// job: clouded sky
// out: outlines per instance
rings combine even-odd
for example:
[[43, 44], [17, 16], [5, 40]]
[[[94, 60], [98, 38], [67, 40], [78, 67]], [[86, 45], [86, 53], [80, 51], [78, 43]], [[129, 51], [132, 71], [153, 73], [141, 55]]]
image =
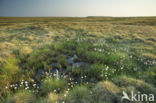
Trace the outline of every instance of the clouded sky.
[[156, 16], [156, 0], [0, 0], [0, 16], [74, 16], [72, 17], [79, 16], [77, 17], [86, 16]]

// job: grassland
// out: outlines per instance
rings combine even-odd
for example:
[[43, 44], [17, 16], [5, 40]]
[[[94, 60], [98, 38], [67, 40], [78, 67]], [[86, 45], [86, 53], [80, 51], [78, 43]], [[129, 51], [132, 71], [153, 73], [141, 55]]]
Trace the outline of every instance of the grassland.
[[[127, 93], [131, 93], [131, 91], [156, 95], [156, 17], [145, 17], [125, 18], [101, 17], [71, 18], [45, 17], [35, 18], [0, 17], [0, 102], [5, 103], [79, 103], [121, 103], [122, 91], [126, 91]], [[127, 101], [122, 101], [125, 103], [130, 103]], [[136, 100], [134, 103], [138, 103]], [[140, 103], [146, 103], [146, 101]]]

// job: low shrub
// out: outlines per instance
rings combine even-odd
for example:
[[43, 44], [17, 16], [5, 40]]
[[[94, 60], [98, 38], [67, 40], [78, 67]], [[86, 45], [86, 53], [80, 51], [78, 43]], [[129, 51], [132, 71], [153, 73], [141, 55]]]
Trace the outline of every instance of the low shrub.
[[[64, 55], [59, 55], [57, 58], [58, 64], [60, 64], [62, 66], [67, 66], [68, 65], [67, 61], [67, 57]], [[59, 69], [61, 69], [60, 67]]]
[[91, 98], [92, 100], [90, 93], [89, 94], [89, 89], [87, 87], [83, 86], [78, 86], [76, 87], [71, 91], [70, 92], [67, 99], [67, 103], [91, 103]]
[[0, 95], [3, 94], [3, 95], [9, 92], [7, 91], [10, 91], [9, 88], [6, 89], [7, 86], [8, 88], [11, 83], [14, 83], [18, 81], [23, 78], [23, 75], [21, 70], [18, 65], [18, 60], [15, 58], [9, 58], [6, 64], [4, 64], [0, 71], [0, 92], [1, 90]]
[[59, 92], [63, 91], [67, 86], [67, 82], [63, 79], [57, 79], [48, 78], [44, 79], [41, 83], [41, 93], [45, 95], [51, 92], [55, 92], [53, 91]]
[[36, 103], [36, 99], [33, 94], [28, 91], [24, 90], [21, 90], [19, 91], [13, 95], [9, 97], [5, 100], [4, 99], [4, 103]]
[[120, 103], [120, 97], [117, 96], [117, 94], [118, 94], [120, 90], [116, 85], [109, 81], [105, 81], [103, 82], [99, 82], [95, 87], [93, 90], [93, 102], [96, 103]]
[[103, 70], [104, 72], [105, 66], [101, 64], [96, 63], [94, 64], [93, 64], [91, 68], [88, 69], [88, 74], [89, 78], [91, 78], [95, 79], [100, 80], [104, 79]]
[[142, 79], [146, 80], [145, 81], [154, 85], [156, 85], [156, 67], [154, 66], [148, 69], [148, 71], [144, 72], [141, 74], [140, 73], [139, 71], [138, 75], [141, 75], [141, 80]]
[[59, 96], [57, 94], [51, 93], [48, 95], [48, 103], [55, 103], [59, 100]]
[[120, 76], [114, 79], [113, 80], [114, 83], [120, 86], [126, 86], [124, 87], [132, 86], [138, 90], [139, 91], [143, 93], [152, 94], [150, 93], [156, 94], [156, 88], [153, 86], [147, 83], [142, 80], [140, 80], [133, 78], [124, 76]]

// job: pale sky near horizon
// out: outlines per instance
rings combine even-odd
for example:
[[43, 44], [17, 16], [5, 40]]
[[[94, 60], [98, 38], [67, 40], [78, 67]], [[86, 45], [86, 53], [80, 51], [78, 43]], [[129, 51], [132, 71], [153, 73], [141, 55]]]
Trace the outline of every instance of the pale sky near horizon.
[[69, 16], [76, 17], [95, 16], [156, 16], [156, 0], [0, 0], [0, 16], [24, 16], [28, 17], [31, 16]]

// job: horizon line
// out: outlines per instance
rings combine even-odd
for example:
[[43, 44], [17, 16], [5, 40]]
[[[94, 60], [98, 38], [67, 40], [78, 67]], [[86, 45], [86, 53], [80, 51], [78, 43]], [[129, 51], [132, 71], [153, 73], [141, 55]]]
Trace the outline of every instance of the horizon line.
[[37, 17], [35, 18], [40, 17], [52, 17], [65, 18], [81, 18], [94, 17], [110, 17], [114, 18], [112, 17], [116, 18], [120, 17], [118, 18], [122, 17], [126, 17], [124, 18], [129, 17], [156, 17], [156, 16], [0, 16], [1, 17], [15, 17], [19, 18], [17, 17], [21, 18], [19, 17], [23, 18], [28, 17], [33, 17], [31, 18], [35, 17], [33, 18]]

